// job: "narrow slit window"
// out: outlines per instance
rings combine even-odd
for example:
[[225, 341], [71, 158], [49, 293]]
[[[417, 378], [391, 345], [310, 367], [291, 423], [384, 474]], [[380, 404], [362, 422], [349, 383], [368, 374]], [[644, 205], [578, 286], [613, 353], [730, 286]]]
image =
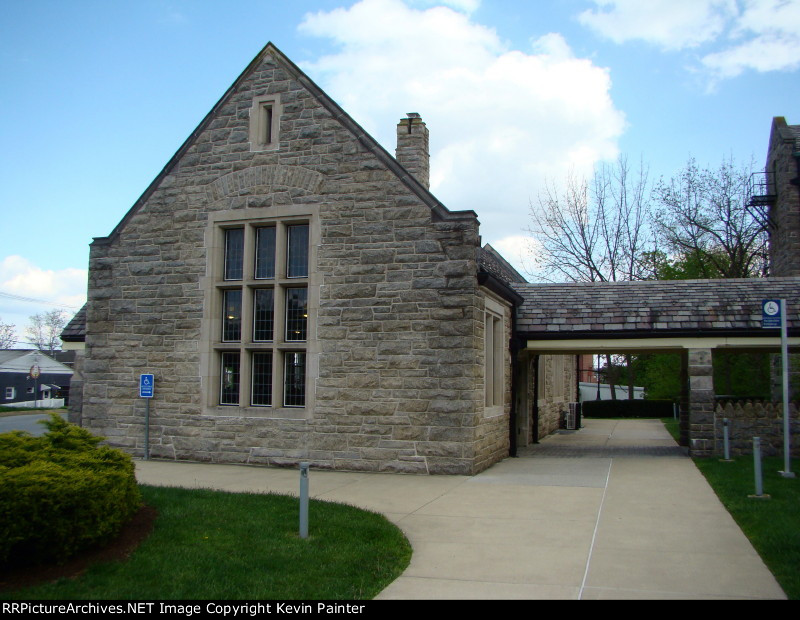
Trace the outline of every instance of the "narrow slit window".
[[273, 105], [270, 103], [262, 105], [262, 132], [263, 130], [262, 139], [262, 143], [265, 145], [271, 145], [273, 141], [272, 129], [273, 117]]

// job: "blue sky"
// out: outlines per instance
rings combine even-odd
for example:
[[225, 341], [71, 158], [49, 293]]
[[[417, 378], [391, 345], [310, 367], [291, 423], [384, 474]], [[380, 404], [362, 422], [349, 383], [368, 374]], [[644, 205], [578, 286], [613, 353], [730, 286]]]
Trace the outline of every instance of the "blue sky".
[[85, 298], [88, 246], [93, 237], [106, 236], [237, 76], [268, 41], [272, 41], [388, 149], [394, 151], [394, 125], [407, 112], [420, 112], [431, 133], [432, 192], [450, 209], [475, 209], [480, 217], [483, 237], [518, 264], [530, 207], [545, 180], [559, 181], [572, 170], [589, 174], [593, 165], [625, 155], [648, 166], [651, 181], [676, 174], [690, 156], [715, 167], [725, 156], [762, 166], [772, 117], [785, 116], [790, 124], [800, 123], [800, 0], [446, 0], [323, 0], [290, 2], [267, 0], [175, 0], [87, 1], [6, 0], [0, 9], [0, 206], [6, 234], [0, 249], [0, 322], [16, 324], [21, 337], [28, 316], [60, 305], [77, 309]]

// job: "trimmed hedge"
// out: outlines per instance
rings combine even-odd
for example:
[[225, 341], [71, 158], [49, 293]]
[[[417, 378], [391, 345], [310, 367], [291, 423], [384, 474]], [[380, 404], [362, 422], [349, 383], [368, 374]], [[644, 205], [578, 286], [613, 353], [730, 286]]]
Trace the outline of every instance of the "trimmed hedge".
[[587, 418], [660, 418], [673, 416], [673, 402], [669, 400], [638, 400], [591, 400], [582, 402], [582, 415]]
[[141, 497], [130, 456], [118, 450], [98, 445], [103, 439], [65, 421], [55, 413], [44, 422], [49, 432], [38, 438], [22, 431], [0, 434], [0, 566], [6, 567], [62, 561], [79, 551], [112, 538], [141, 506]]

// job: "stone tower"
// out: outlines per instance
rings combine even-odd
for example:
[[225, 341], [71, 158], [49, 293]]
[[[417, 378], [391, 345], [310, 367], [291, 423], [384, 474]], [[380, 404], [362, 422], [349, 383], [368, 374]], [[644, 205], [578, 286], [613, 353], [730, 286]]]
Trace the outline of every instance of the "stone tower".
[[768, 213], [770, 224], [770, 274], [774, 276], [800, 276], [800, 125], [787, 125], [785, 117], [775, 117], [773, 120], [765, 171], [768, 203], [769, 207]]

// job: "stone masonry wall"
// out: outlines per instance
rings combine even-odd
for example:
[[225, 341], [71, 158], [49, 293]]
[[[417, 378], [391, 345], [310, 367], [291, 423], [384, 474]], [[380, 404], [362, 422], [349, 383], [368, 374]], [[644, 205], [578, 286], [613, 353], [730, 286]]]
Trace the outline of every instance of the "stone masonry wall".
[[[238, 86], [188, 149], [116, 233], [91, 245], [83, 411], [83, 425], [135, 454], [143, 454], [143, 403], [135, 394], [140, 372], [156, 374], [155, 398], [151, 402], [150, 443], [152, 457], [219, 462], [289, 465], [305, 459], [322, 468], [419, 473], [474, 473], [504, 456], [498, 437], [481, 423], [483, 400], [482, 340], [483, 311], [475, 277], [478, 224], [474, 217], [438, 217], [321, 105], [284, 62], [268, 54]], [[308, 387], [315, 404], [293, 419], [268, 417], [270, 413], [246, 407], [219, 407], [209, 401], [210, 382], [200, 370], [215, 353], [204, 342], [220, 320], [203, 305], [209, 285], [209, 214], [263, 213], [296, 205], [318, 218], [321, 238], [316, 250], [315, 281], [319, 283], [315, 342], [308, 342], [310, 363], [318, 369]], [[248, 141], [248, 111], [255, 96], [279, 93], [282, 110], [278, 150], [251, 152]]]
[[568, 403], [576, 400], [577, 386], [577, 376], [574, 365], [574, 357], [568, 356], [542, 355], [539, 363], [540, 381], [540, 388], [538, 404], [539, 410], [539, 440], [561, 428], [564, 412], [568, 410]]
[[[729, 430], [729, 444], [732, 456], [752, 454], [752, 437], [760, 437], [762, 454], [766, 456], [782, 455], [784, 442], [783, 431], [783, 404], [779, 402], [742, 401], [725, 401], [717, 404], [714, 417], [715, 433], [715, 453], [719, 455], [724, 454], [724, 419], [728, 418]], [[800, 420], [797, 403], [793, 402], [789, 406], [790, 424], [790, 436], [793, 455], [800, 447]]]

